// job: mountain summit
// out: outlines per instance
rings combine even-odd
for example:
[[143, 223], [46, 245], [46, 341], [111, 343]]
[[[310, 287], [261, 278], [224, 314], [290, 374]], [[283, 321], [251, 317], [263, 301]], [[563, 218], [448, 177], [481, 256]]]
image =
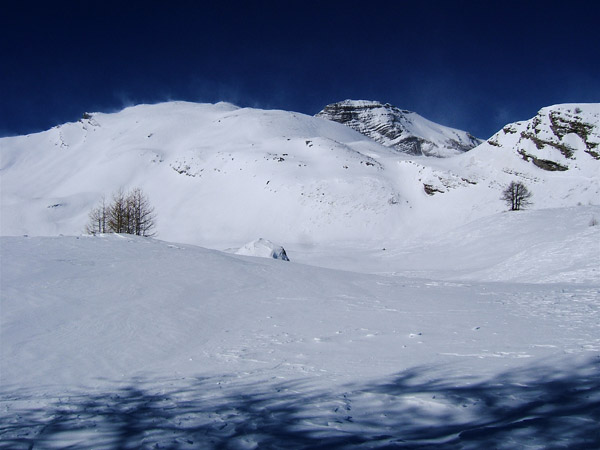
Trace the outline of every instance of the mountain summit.
[[467, 132], [447, 127], [428, 120], [416, 113], [398, 108], [387, 103], [383, 104], [376, 101], [354, 100], [347, 100], [328, 105], [320, 112], [316, 116], [344, 124], [369, 137], [381, 144], [406, 154], [440, 157], [449, 157], [465, 152], [479, 145], [482, 141], [476, 138]]

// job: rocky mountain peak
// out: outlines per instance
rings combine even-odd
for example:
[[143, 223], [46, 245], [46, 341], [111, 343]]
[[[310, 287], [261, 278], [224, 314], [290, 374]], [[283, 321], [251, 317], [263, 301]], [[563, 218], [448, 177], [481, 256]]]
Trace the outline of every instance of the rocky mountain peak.
[[320, 112], [316, 116], [344, 124], [369, 137], [381, 144], [406, 154], [442, 157], [447, 157], [456, 155], [472, 149], [482, 142], [467, 132], [451, 128], [432, 122], [413, 112], [401, 109], [388, 103], [366, 100], [345, 100], [340, 102], [329, 104]]

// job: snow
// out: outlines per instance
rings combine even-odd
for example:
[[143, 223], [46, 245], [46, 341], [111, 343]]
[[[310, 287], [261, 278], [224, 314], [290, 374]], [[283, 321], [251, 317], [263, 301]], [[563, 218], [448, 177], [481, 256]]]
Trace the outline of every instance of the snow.
[[[341, 125], [291, 112], [174, 102], [157, 105], [139, 105], [114, 114], [100, 114], [33, 135], [0, 139], [2, 185], [0, 225], [0, 448], [483, 448], [596, 448], [600, 447], [600, 226], [598, 160], [585, 150], [598, 138], [598, 105], [561, 105], [542, 109], [537, 119], [511, 124], [486, 143], [460, 156], [442, 160], [402, 156]], [[157, 211], [158, 239], [119, 235], [81, 236], [89, 211], [103, 195], [137, 186], [144, 189]], [[534, 194], [532, 209], [510, 213], [499, 199], [504, 184], [515, 179], [525, 181]], [[555, 136], [549, 123], [551, 113], [579, 118], [593, 124], [587, 143], [577, 133]], [[545, 172], [517, 154], [520, 145], [538, 158], [554, 158], [570, 168], [564, 172]], [[573, 158], [567, 158], [551, 146], [537, 147], [519, 134], [535, 128], [544, 139], [573, 148]], [[291, 262], [273, 260], [284, 245]], [[433, 196], [424, 191], [425, 183], [436, 190]]]
[[[139, 187], [147, 194], [157, 213], [157, 236], [162, 239], [218, 249], [237, 248], [261, 235], [282, 245], [333, 242], [381, 241], [434, 234], [504, 211], [506, 207], [499, 199], [502, 188], [511, 181], [523, 181], [533, 193], [534, 209], [597, 205], [600, 198], [600, 162], [591, 156], [579, 136], [567, 135], [559, 140], [574, 147], [574, 158], [565, 158], [553, 147], [536, 148], [532, 141], [519, 138], [537, 119], [510, 125], [515, 132], [502, 131], [482, 145], [459, 156], [444, 159], [416, 157], [400, 154], [375, 142], [344, 125], [298, 113], [241, 108], [222, 103], [216, 105], [173, 102], [154, 105], [138, 105], [113, 114], [92, 113], [88, 119], [66, 124], [38, 134], [0, 139], [2, 181], [0, 235], [78, 235], [85, 229], [89, 212], [104, 196], [109, 199], [116, 190]], [[549, 111], [576, 116], [594, 125], [588, 141], [600, 141], [598, 105], [565, 105], [541, 110], [537, 129], [542, 137], [552, 133]], [[564, 172], [547, 172], [526, 161], [517, 152], [521, 145], [530, 154], [547, 160], [550, 156], [570, 169]], [[425, 194], [426, 184], [436, 191], [432, 196]]]
[[[3, 177], [1, 231], [2, 235], [71, 235], [81, 233], [87, 221], [87, 214], [103, 195], [108, 198], [118, 189], [142, 188], [156, 209], [158, 235], [163, 239], [211, 246], [216, 241], [230, 246], [241, 245], [261, 235], [280, 242], [303, 239], [305, 235], [319, 235], [325, 238], [354, 235], [379, 228], [390, 231], [391, 227], [382, 218], [395, 191], [389, 176], [379, 174], [376, 162], [361, 151], [378, 156], [389, 151], [356, 132], [338, 124], [291, 112], [174, 102], [157, 105], [138, 105], [114, 114], [93, 114], [92, 119], [64, 125], [40, 134], [0, 140]], [[375, 212], [373, 224], [356, 228], [346, 219], [353, 216], [361, 225], [370, 221], [362, 218]]]
[[[68, 237], [1, 237], [1, 364], [2, 368], [0, 434], [7, 448], [51, 447], [96, 448], [133, 447], [268, 447], [286, 445], [297, 447], [407, 446], [443, 444], [447, 448], [476, 448], [485, 443], [499, 448], [597, 445], [597, 425], [600, 396], [600, 292], [598, 252], [578, 255], [582, 247], [598, 245], [600, 228], [582, 222], [599, 208], [509, 214], [460, 228], [445, 239], [411, 247], [347, 254], [339, 246], [337, 264], [350, 260], [364, 273], [237, 255], [145, 238], [115, 235]], [[394, 276], [366, 273], [378, 264], [394, 269]], [[536, 260], [536, 245], [552, 242], [554, 247]], [[408, 268], [411, 261], [430, 262], [427, 272]], [[292, 260], [311, 260], [310, 251], [294, 253]], [[515, 273], [538, 262], [543, 265], [530, 273]], [[466, 264], [474, 256], [463, 251], [472, 246], [477, 254], [472, 265]], [[536, 242], [523, 246], [538, 231]], [[570, 235], [556, 239], [567, 228]], [[325, 250], [335, 256], [334, 245]], [[539, 228], [546, 221], [554, 226]], [[505, 247], [503, 256], [494, 252]]]
[[362, 243], [349, 242], [342, 244], [297, 245], [288, 248], [294, 260], [308, 264], [351, 271], [395, 275], [400, 274], [414, 277], [456, 281], [474, 280], [483, 281], [501, 281], [527, 283], [600, 283], [600, 226], [590, 226], [593, 218], [600, 219], [600, 207], [594, 206], [577, 207], [511, 212], [506, 211], [465, 224], [440, 234], [410, 239], [396, 240], [390, 239], [379, 242], [377, 248], [372, 242]]
[[289, 261], [288, 257], [285, 250], [282, 246], [275, 244], [268, 240], [260, 238], [246, 244], [242, 247], [232, 252], [238, 255], [253, 256], [277, 259], [280, 259], [285, 261]]
[[[422, 153], [427, 156], [446, 157], [455, 156], [483, 142], [464, 131], [444, 126], [431, 121], [414, 112], [400, 109], [389, 104], [383, 104], [377, 101], [359, 100], [346, 100], [327, 106], [315, 116], [331, 120], [342, 121], [348, 126], [370, 137], [384, 146], [394, 148], [400, 151], [406, 151], [401, 144], [405, 139], [416, 138], [422, 141], [421, 146]], [[344, 112], [340, 114], [336, 109], [343, 108]]]

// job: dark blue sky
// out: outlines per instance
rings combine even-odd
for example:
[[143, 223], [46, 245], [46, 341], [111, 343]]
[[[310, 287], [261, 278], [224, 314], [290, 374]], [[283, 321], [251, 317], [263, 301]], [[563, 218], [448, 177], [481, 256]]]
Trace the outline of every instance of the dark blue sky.
[[216, 1], [28, 2], [24, 0], [4, 7], [0, 19], [0, 136], [29, 133], [78, 119], [84, 111], [113, 112], [131, 104], [178, 100], [206, 102], [229, 101], [242, 106], [287, 109], [314, 115], [328, 103], [349, 98], [378, 100], [417, 112], [436, 122], [470, 131], [485, 139], [509, 122], [530, 118], [543, 106], [567, 102], [600, 102], [600, 2], [594, 1], [338, 1]]

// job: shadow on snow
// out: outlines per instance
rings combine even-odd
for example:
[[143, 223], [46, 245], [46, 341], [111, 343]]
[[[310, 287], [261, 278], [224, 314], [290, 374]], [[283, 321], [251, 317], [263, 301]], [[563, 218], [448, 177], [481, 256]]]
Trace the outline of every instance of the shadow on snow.
[[600, 448], [600, 358], [561, 371], [547, 366], [504, 373], [486, 381], [459, 378], [439, 379], [440, 372], [422, 368], [405, 371], [392, 380], [331, 392], [311, 388], [309, 380], [293, 381], [250, 381], [235, 377], [149, 381], [135, 380], [130, 385], [103, 392], [48, 398], [35, 397], [22, 392], [3, 393], [0, 432], [0, 445], [4, 448], [265, 448], [514, 448], [528, 446], [535, 448]]

